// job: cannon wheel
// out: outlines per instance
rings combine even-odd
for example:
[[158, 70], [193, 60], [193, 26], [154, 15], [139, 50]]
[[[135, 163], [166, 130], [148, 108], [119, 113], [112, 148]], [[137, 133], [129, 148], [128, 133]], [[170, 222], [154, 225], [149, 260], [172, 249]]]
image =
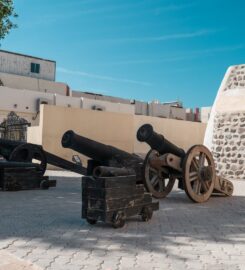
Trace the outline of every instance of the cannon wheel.
[[195, 145], [189, 149], [183, 162], [183, 182], [185, 191], [188, 196], [191, 200], [195, 202], [200, 203], [207, 201], [211, 195], [213, 191], [216, 177], [215, 166], [213, 158], [210, 152], [205, 146], [201, 145]]
[[95, 225], [97, 222], [97, 220], [92, 219], [88, 218], [86, 219], [89, 224], [91, 225]]
[[146, 222], [150, 220], [151, 220], [153, 213], [153, 211], [151, 207], [147, 206], [145, 206], [142, 210], [141, 215], [142, 221]]
[[12, 161], [27, 162], [31, 162], [40, 164], [40, 169], [43, 174], [45, 173], [47, 165], [46, 155], [45, 154], [41, 147], [31, 144], [28, 143], [17, 146], [10, 155], [9, 160]]
[[171, 175], [166, 176], [162, 171], [159, 171], [154, 168], [150, 166], [150, 159], [154, 157], [154, 156], [158, 156], [160, 154], [155, 150], [150, 150], [147, 155], [144, 162], [143, 169], [144, 180], [144, 184], [148, 192], [150, 192], [154, 198], [165, 198], [171, 191], [174, 185], [176, 179]]
[[118, 211], [114, 213], [112, 221], [112, 226], [115, 228], [120, 228], [124, 227], [125, 223], [126, 216], [124, 212], [125, 211]]

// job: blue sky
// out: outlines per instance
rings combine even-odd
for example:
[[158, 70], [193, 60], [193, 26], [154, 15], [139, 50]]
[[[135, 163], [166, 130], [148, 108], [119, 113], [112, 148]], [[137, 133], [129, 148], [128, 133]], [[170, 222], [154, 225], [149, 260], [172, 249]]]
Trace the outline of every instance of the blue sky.
[[18, 25], [18, 29], [13, 30], [1, 44], [3, 49], [50, 59], [57, 61], [57, 81], [62, 81], [68, 83], [72, 89], [147, 101], [158, 100], [163, 102], [177, 100], [183, 101], [185, 107], [211, 106], [226, 69], [231, 65], [245, 63], [245, 24], [244, 19], [245, 1], [211, 0], [182, 1], [164, 0], [36, 0], [29, 1], [23, 0], [15, 0], [15, 7], [19, 17], [16, 21]]

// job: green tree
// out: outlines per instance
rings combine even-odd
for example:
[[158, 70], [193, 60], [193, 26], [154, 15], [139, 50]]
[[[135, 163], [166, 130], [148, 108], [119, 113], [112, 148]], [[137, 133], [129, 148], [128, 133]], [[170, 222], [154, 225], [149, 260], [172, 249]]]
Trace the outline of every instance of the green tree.
[[15, 12], [14, 9], [13, 0], [0, 0], [0, 40], [5, 38], [5, 36], [9, 33], [12, 28], [16, 28], [17, 26], [16, 24], [12, 22], [12, 19], [17, 17], [18, 16]]

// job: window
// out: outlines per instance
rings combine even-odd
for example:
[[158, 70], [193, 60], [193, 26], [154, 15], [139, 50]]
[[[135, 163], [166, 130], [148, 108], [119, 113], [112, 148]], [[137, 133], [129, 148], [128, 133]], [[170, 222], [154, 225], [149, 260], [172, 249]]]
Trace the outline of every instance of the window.
[[31, 71], [32, 73], [36, 73], [39, 74], [40, 72], [40, 64], [35, 63], [31, 63]]

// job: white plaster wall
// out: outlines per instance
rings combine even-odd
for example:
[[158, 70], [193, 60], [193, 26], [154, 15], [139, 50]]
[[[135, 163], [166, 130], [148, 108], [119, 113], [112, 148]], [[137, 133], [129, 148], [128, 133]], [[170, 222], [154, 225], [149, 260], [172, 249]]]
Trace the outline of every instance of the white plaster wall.
[[148, 105], [149, 107], [149, 116], [158, 117], [169, 118], [174, 119], [185, 120], [186, 118], [186, 113], [184, 108], [180, 108], [172, 106], [170, 105], [172, 104], [164, 104], [152, 102]]
[[55, 93], [61, 95], [66, 96], [67, 92], [67, 88], [68, 86], [64, 83], [57, 82], [45, 80], [34, 78], [23, 76], [4, 73], [0, 72], [0, 79], [4, 86], [11, 88], [18, 89], [25, 89], [43, 92], [48, 93]]
[[152, 102], [148, 104], [149, 108], [149, 116], [159, 117], [168, 118], [169, 118], [170, 110], [170, 105], [167, 105], [163, 106], [163, 105], [159, 103]]
[[54, 96], [53, 94], [38, 92], [27, 90], [14, 89], [6, 87], [0, 87], [0, 110], [7, 111], [12, 111], [26, 113], [35, 113], [37, 112], [36, 107], [38, 98], [43, 98], [47, 99], [51, 101], [51, 104], [54, 104]]
[[121, 97], [116, 97], [104, 95], [93, 93], [77, 91], [72, 90], [72, 96], [75, 97], [86, 98], [96, 100], [107, 101], [115, 103], [126, 104], [131, 104], [132, 100], [120, 98]]
[[186, 113], [184, 108], [172, 107], [174, 106], [170, 107], [170, 113], [169, 118], [174, 119], [182, 120], [186, 120]]
[[82, 98], [82, 108], [85, 109], [89, 109], [91, 110], [93, 106], [99, 106], [103, 107], [105, 111], [112, 112], [125, 113], [129, 114], [133, 114], [135, 113], [135, 109], [134, 105], [128, 104], [115, 103], [107, 101], [98, 100], [94, 100], [86, 98]]
[[43, 99], [48, 100], [49, 104], [52, 105], [67, 107], [88, 109], [92, 110], [92, 106], [97, 105], [104, 107], [105, 111], [121, 113], [134, 114], [134, 106], [127, 104], [119, 104], [110, 102], [80, 98], [71, 97], [42, 92], [32, 91], [28, 90], [18, 89], [9, 88], [4, 86], [0, 86], [0, 110], [9, 112], [12, 111], [26, 113], [37, 114], [37, 105], [38, 99]]
[[148, 103], [144, 102], [136, 101], [135, 104], [135, 114], [138, 115], [148, 115]]
[[202, 123], [207, 123], [210, 117], [212, 107], [202, 107], [200, 110], [200, 119]]
[[56, 106], [60, 106], [76, 108], [81, 108], [82, 106], [82, 100], [79, 98], [65, 96], [55, 95], [55, 104]]
[[[42, 59], [34, 58], [30, 56], [26, 56], [7, 52], [3, 51], [0, 51], [0, 72], [9, 73], [18, 75], [27, 76], [54, 81], [55, 79], [55, 72], [56, 66], [55, 62]], [[40, 72], [39, 74], [33, 73], [31, 73], [31, 63], [41, 64], [40, 65]]]

